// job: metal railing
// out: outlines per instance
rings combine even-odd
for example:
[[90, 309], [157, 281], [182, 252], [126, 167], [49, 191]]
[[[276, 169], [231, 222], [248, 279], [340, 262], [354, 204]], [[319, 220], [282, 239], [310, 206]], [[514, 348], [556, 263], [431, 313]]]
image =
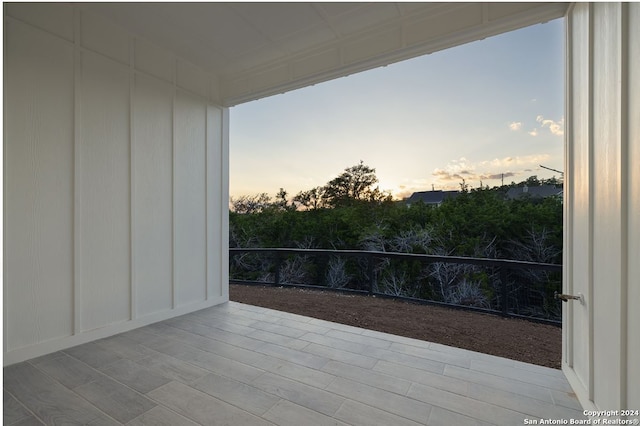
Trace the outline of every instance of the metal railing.
[[382, 297], [386, 297], [520, 318], [557, 325], [561, 325], [561, 303], [554, 298], [554, 292], [562, 292], [561, 276], [562, 265], [502, 259], [494, 259], [373, 251], [278, 248], [230, 248], [230, 283], [302, 287], [361, 293]]

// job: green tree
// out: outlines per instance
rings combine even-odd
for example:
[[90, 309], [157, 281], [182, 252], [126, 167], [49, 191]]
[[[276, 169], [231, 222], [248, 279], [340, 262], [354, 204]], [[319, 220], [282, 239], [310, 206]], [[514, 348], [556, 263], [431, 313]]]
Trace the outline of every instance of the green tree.
[[383, 192], [379, 188], [374, 186], [378, 181], [374, 168], [368, 167], [361, 160], [359, 164], [346, 168], [341, 174], [326, 184], [323, 189], [323, 199], [327, 206], [335, 207], [341, 205], [350, 204], [361, 201], [368, 202], [382, 202], [391, 200], [390, 194]]
[[231, 211], [241, 214], [250, 214], [262, 212], [270, 206], [271, 206], [271, 198], [266, 192], [252, 196], [246, 196], [244, 195], [237, 198], [231, 197], [230, 200], [230, 207]]
[[278, 210], [284, 210], [295, 209], [295, 204], [289, 204], [288, 195], [287, 191], [282, 188], [281, 187], [276, 195], [275, 202], [272, 203], [272, 207]]
[[317, 209], [325, 207], [324, 200], [324, 187], [316, 187], [309, 190], [300, 192], [293, 198], [293, 202], [298, 206], [304, 207], [304, 210]]

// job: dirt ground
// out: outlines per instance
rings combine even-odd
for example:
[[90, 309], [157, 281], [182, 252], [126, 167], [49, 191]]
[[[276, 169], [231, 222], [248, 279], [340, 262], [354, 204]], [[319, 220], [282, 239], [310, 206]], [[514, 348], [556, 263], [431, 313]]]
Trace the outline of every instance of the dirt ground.
[[230, 288], [230, 300], [239, 302], [384, 332], [457, 347], [553, 368], [561, 368], [561, 328], [518, 319], [504, 318], [492, 315], [411, 303], [390, 299], [326, 291], [265, 286], [252, 286], [232, 284]]

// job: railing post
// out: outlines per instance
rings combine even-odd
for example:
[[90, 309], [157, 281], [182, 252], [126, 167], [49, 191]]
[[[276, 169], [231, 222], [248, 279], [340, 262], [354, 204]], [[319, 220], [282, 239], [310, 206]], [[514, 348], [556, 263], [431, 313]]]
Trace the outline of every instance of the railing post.
[[368, 265], [369, 285], [369, 295], [373, 295], [374, 281], [374, 259], [373, 255], [369, 254], [368, 256], [368, 260], [367, 267]]
[[503, 316], [509, 316], [508, 307], [507, 281], [507, 268], [503, 265], [500, 269], [501, 291], [501, 302], [502, 312]]
[[328, 263], [327, 259], [325, 255], [315, 255], [316, 269], [317, 267], [316, 274], [316, 283], [321, 286], [325, 285], [326, 277], [327, 263]]
[[275, 263], [274, 284], [279, 286], [280, 282], [280, 278], [281, 260], [281, 256], [279, 252], [275, 252]]

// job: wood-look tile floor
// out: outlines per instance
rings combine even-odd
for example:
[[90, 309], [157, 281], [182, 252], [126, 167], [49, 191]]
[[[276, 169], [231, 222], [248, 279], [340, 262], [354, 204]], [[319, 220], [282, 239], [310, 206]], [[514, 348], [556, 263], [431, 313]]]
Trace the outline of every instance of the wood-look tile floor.
[[525, 419], [559, 419], [584, 418], [570, 387], [560, 371], [450, 347], [237, 303], [224, 304], [10, 366], [4, 369], [4, 425], [74, 424], [101, 425], [296, 425], [523, 425]]

